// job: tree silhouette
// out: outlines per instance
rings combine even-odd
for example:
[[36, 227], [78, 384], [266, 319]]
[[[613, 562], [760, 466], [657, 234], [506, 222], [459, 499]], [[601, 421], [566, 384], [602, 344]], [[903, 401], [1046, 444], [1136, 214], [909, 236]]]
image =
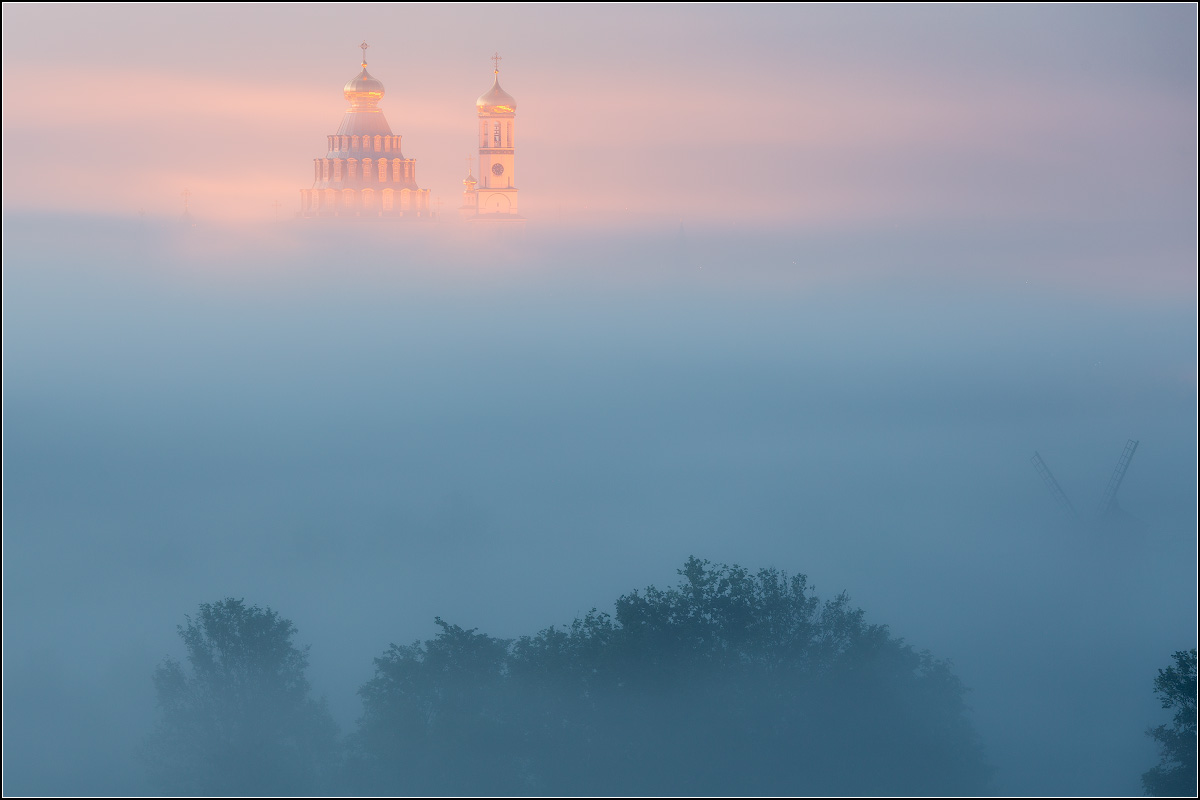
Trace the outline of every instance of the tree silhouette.
[[492, 786], [513, 784], [512, 776], [502, 776], [507, 764], [506, 723], [512, 719], [512, 710], [497, 707], [504, 702], [503, 680], [508, 643], [445, 622], [439, 617], [434, 620], [442, 630], [436, 639], [407, 646], [391, 645], [384, 655], [375, 659], [376, 676], [359, 690], [367, 710], [352, 741], [375, 758], [354, 760], [349, 771], [351, 783], [391, 782], [392, 776], [403, 776], [405, 794], [489, 794]]
[[1197, 785], [1197, 706], [1197, 651], [1194, 647], [1191, 651], [1178, 651], [1173, 654], [1174, 664], [1158, 671], [1154, 684], [1154, 693], [1158, 695], [1164, 709], [1175, 709], [1171, 726], [1161, 725], [1146, 731], [1160, 745], [1161, 763], [1142, 774], [1143, 786], [1148, 794], [1160, 796], [1195, 796]]
[[662, 591], [654, 587], [618, 598], [614, 617], [594, 610], [565, 629], [551, 628], [509, 643], [438, 621], [443, 631], [432, 641], [391, 649], [376, 661], [376, 676], [360, 690], [365, 705], [354, 749], [374, 783], [361, 789], [395, 793], [570, 794], [954, 794], [982, 792], [989, 773], [962, 697], [965, 691], [946, 663], [906, 645], [881, 625], [870, 625], [844, 594], [822, 603], [810, 590], [805, 577], [719, 565], [692, 558], [682, 567], [679, 585]]
[[317, 794], [336, 764], [337, 729], [323, 704], [310, 699], [306, 673], [308, 651], [292, 644], [295, 626], [272, 610], [246, 606], [243, 600], [228, 598], [220, 602], [200, 604], [198, 615], [177, 628], [186, 646], [190, 674], [179, 662], [167, 658], [156, 670], [154, 680], [161, 717], [145, 749], [152, 776], [164, 792], [208, 795]]

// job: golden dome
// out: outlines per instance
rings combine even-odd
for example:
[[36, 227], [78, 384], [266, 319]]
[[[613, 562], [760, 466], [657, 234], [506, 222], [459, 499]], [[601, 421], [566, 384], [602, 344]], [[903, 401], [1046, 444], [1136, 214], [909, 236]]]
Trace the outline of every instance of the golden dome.
[[373, 106], [383, 97], [385, 91], [382, 83], [367, 72], [365, 62], [362, 63], [363, 68], [359, 75], [346, 83], [344, 87], [344, 94], [354, 107]]
[[516, 106], [515, 99], [499, 86], [497, 70], [493, 87], [486, 93], [478, 98], [476, 102], [477, 112], [481, 114], [515, 114]]

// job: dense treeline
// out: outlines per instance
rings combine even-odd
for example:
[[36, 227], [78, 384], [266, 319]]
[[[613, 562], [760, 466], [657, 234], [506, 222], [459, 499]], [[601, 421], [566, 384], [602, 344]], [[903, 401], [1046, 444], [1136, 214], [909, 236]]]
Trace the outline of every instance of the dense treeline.
[[[552, 628], [508, 642], [437, 619], [441, 631], [433, 640], [389, 648], [375, 663], [375, 676], [360, 689], [364, 714], [339, 751], [323, 708], [308, 699], [301, 652], [291, 644], [292, 628], [276, 629], [268, 656], [255, 660], [272, 636], [245, 637], [254, 624], [226, 632], [190, 621], [183, 631], [194, 673], [189, 679], [177, 663], [159, 669], [158, 688], [165, 715], [150, 753], [165, 786], [202, 794], [234, 791], [387, 794], [785, 794], [967, 794], [984, 792], [989, 771], [964, 704], [964, 688], [945, 663], [913, 649], [882, 625], [869, 624], [844, 594], [821, 602], [802, 577], [693, 560], [686, 562], [678, 585], [663, 591], [653, 587], [618, 598], [613, 615], [593, 611], [565, 628]], [[220, 687], [227, 681], [244, 688], [243, 674], [271, 684], [273, 675], [287, 687], [266, 704]], [[278, 621], [273, 613], [228, 600], [201, 610], [267, 616]], [[241, 716], [230, 704], [259, 702], [254, 713]]]

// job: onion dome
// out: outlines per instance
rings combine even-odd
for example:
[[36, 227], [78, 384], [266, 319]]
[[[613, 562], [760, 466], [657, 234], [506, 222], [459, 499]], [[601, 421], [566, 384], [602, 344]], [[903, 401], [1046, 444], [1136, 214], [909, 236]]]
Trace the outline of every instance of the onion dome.
[[515, 99], [501, 88], [498, 81], [498, 71], [497, 69], [493, 87], [486, 93], [478, 98], [476, 102], [477, 112], [481, 114], [514, 114], [516, 109]]
[[368, 73], [366, 68], [365, 51], [368, 46], [365, 42], [360, 46], [365, 53], [361, 64], [362, 70], [357, 76], [346, 83], [343, 89], [345, 98], [351, 103], [345, 113], [337, 135], [348, 136], [388, 136], [393, 134], [378, 104], [385, 92], [383, 84]]
[[382, 83], [367, 72], [365, 62], [363, 62], [361, 72], [354, 78], [346, 83], [344, 87], [345, 98], [356, 108], [375, 106], [383, 96], [385, 91]]

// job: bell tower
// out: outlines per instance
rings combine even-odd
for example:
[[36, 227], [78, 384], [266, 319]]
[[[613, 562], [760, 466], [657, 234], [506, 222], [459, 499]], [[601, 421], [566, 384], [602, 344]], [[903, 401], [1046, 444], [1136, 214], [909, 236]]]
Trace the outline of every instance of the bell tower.
[[515, 175], [515, 118], [516, 104], [514, 98], [501, 88], [499, 82], [499, 62], [503, 59], [496, 53], [492, 58], [494, 65], [494, 82], [492, 88], [476, 101], [478, 124], [478, 165], [481, 172], [474, 190], [476, 197], [476, 213], [479, 217], [514, 216], [518, 214], [518, 193]]
[[465, 219], [473, 218], [477, 214], [478, 200], [478, 194], [476, 190], [478, 183], [474, 176], [470, 165], [472, 160], [469, 156], [466, 160], [468, 165], [468, 173], [466, 178], [462, 181], [464, 186], [463, 201], [459, 208], [460, 216]]

